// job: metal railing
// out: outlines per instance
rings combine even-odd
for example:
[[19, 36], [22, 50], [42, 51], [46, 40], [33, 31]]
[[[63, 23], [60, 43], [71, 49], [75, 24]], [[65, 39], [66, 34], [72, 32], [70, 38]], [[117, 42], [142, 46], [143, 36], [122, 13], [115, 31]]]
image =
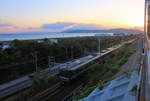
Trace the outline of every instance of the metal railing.
[[143, 46], [143, 51], [142, 55], [141, 64], [139, 79], [140, 81], [138, 86], [137, 95], [137, 101], [150, 101], [150, 88], [149, 90], [150, 85], [149, 80], [150, 82], [150, 71], [149, 73], [150, 69], [150, 16], [149, 18], [150, 14], [150, 0], [145, 0], [145, 7], [144, 22], [144, 31]]

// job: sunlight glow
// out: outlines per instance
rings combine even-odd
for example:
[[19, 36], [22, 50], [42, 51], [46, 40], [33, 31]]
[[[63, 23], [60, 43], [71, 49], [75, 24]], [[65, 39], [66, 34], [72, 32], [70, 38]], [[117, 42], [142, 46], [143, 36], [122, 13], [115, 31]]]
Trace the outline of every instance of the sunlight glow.
[[[99, 26], [99, 28], [143, 28], [144, 22], [144, 0], [0, 0], [0, 24], [8, 24], [12, 25], [7, 27], [5, 26], [0, 26], [0, 33], [3, 32], [16, 32], [31, 31], [48, 30], [41, 27], [45, 24], [50, 24], [51, 28], [48, 29], [51, 30], [56, 30], [55, 27], [59, 26], [53, 26], [52, 27], [53, 23], [62, 22], [66, 23], [71, 22], [79, 24], [93, 24]], [[63, 30], [68, 29], [73, 27], [73, 25], [71, 26], [65, 26]], [[28, 28], [33, 26], [33, 29]], [[96, 26], [92, 26], [93, 29]], [[61, 28], [60, 31], [62, 30]]]
[[136, 16], [131, 20], [129, 24], [134, 26], [137, 27], [143, 27], [144, 25], [144, 16], [139, 15], [137, 16]]

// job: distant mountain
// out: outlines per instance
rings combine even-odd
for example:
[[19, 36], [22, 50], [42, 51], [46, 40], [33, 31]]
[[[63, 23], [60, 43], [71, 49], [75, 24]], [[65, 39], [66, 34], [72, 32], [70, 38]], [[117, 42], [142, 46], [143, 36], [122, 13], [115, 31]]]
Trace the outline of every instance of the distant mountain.
[[122, 33], [133, 34], [142, 33], [144, 32], [136, 29], [127, 29], [119, 28], [117, 29], [95, 29], [97, 30], [93, 29], [88, 29], [90, 30], [84, 29], [69, 29], [62, 32], [56, 32], [42, 31], [37, 31], [27, 32], [13, 33], [0, 33], [1, 34], [43, 34], [41, 33], [45, 34], [49, 34], [62, 33]]
[[79, 29], [73, 30], [71, 29], [63, 31], [63, 33], [128, 33], [126, 34], [132, 33], [130, 34], [142, 33], [142, 31], [135, 29], [125, 29], [121, 28], [119, 29], [112, 29], [98, 30], [85, 30]]

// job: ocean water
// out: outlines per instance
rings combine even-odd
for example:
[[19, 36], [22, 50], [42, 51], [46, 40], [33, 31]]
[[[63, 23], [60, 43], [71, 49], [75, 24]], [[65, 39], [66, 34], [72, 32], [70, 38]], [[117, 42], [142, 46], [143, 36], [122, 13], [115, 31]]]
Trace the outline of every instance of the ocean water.
[[49, 38], [56, 38], [71, 37], [80, 37], [89, 36], [93, 36], [97, 33], [91, 34], [93, 33], [44, 33], [38, 34], [40, 33], [36, 34], [28, 34], [30, 33], [25, 34], [21, 33], [22, 34], [0, 34], [0, 41], [10, 41], [15, 39], [22, 40], [38, 39]]

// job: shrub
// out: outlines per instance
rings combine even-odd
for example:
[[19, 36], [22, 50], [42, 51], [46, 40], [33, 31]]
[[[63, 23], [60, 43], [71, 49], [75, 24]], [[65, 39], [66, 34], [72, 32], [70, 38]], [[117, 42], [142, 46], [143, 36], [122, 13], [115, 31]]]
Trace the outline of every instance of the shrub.
[[101, 90], [102, 90], [104, 82], [105, 81], [99, 80], [98, 85], [97, 83], [97, 87]]
[[[86, 86], [81, 88], [77, 90], [74, 96], [74, 98], [75, 100], [80, 99], [84, 97], [86, 97], [91, 93], [94, 88], [98, 86], [99, 89], [101, 90], [103, 88], [103, 84], [113, 79], [112, 76], [118, 71], [120, 66], [124, 64], [128, 59], [129, 56], [135, 52], [135, 50], [129, 50], [128, 47], [131, 43], [128, 43], [123, 46], [118, 50], [114, 53], [111, 53], [114, 55], [109, 55], [109, 56], [104, 58], [104, 60], [100, 61], [99, 61], [90, 67], [91, 68], [88, 72], [88, 75], [89, 81]], [[106, 60], [105, 61], [105, 62], [102, 61]], [[114, 57], [111, 57], [112, 56]]]

